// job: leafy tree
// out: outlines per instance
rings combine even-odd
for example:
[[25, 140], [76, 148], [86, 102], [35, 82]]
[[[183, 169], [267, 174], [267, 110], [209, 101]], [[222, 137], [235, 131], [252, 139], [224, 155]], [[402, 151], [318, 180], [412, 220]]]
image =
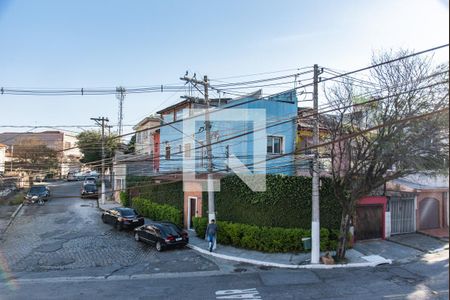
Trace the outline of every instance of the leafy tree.
[[[102, 158], [102, 142], [101, 135], [100, 131], [92, 130], [84, 131], [77, 135], [78, 140], [77, 145], [82, 153], [83, 157], [80, 161], [84, 163], [90, 163], [95, 162], [100, 163]], [[114, 154], [114, 150], [117, 148], [119, 141], [114, 135], [105, 137], [105, 159], [111, 158]]]
[[53, 149], [50, 148], [37, 139], [22, 139], [18, 144], [14, 145], [14, 164], [17, 169], [17, 167], [21, 168], [34, 171], [43, 171], [48, 172], [55, 171], [58, 167], [58, 162], [61, 157], [61, 153], [59, 153]]
[[135, 151], [136, 138], [136, 134], [134, 134], [131, 138], [128, 144], [127, 145], [127, 149], [125, 150], [125, 154], [127, 154], [134, 153]]
[[[335, 197], [342, 206], [339, 242], [336, 255], [339, 260], [345, 257], [348, 233], [358, 200], [374, 191], [388, 181], [418, 172], [425, 172], [431, 175], [448, 171], [449, 140], [448, 115], [448, 65], [432, 68], [430, 60], [415, 56], [379, 66], [373, 68], [370, 75], [371, 88], [363, 88], [351, 78], [326, 90], [326, 94], [329, 104], [336, 109], [336, 113], [327, 118], [330, 142], [331, 170]], [[407, 50], [396, 53], [386, 53], [372, 59], [374, 65], [407, 55]], [[355, 103], [362, 104], [355, 107]]]

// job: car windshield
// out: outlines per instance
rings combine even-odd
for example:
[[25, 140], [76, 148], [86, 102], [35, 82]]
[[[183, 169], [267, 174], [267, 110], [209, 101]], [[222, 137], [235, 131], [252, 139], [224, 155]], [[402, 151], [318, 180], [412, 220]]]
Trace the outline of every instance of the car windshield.
[[34, 186], [30, 189], [29, 193], [41, 193], [45, 191], [45, 187], [43, 186]]
[[125, 217], [133, 217], [137, 215], [136, 211], [132, 209], [123, 209], [120, 211], [122, 216]]
[[84, 188], [86, 191], [91, 192], [96, 191], [97, 189], [96, 185], [90, 184], [86, 185], [85, 184]]

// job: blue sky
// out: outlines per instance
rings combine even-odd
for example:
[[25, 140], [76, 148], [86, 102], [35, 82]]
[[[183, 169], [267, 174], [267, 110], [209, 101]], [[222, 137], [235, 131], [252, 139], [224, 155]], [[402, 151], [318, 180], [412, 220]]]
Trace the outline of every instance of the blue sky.
[[[216, 78], [310, 66], [316, 63], [322, 66], [345, 70], [349, 70], [369, 64], [372, 53], [384, 49], [397, 49], [401, 47], [413, 50], [422, 50], [449, 42], [449, 14], [448, 1], [439, 0], [315, 1], [283, 0], [277, 1], [246, 0], [214, 1], [141, 1], [93, 0], [61, 1], [56, 0], [18, 1], [0, 0], [0, 87], [64, 88], [134, 86], [175, 83], [181, 83], [179, 78], [187, 71]], [[91, 117], [107, 116], [114, 125], [117, 121], [117, 101], [114, 96], [26, 97], [22, 96], [0, 95], [0, 125], [59, 125], [92, 124]], [[175, 103], [183, 93], [127, 94], [124, 109], [124, 124], [135, 124], [143, 117], [162, 107]], [[448, 61], [448, 48], [435, 53], [436, 61]], [[0, 131], [13, 130], [0, 127]]]

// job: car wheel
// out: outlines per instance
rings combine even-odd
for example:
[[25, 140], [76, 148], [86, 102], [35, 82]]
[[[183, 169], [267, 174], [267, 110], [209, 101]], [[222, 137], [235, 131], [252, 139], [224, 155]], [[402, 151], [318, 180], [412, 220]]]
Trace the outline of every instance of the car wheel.
[[116, 220], [115, 227], [116, 229], [120, 231], [123, 229], [122, 223], [121, 223], [117, 221]]
[[159, 253], [160, 252], [163, 250], [161, 243], [158, 241], [156, 244], [156, 249]]
[[135, 240], [138, 242], [140, 241], [140, 238], [138, 233], [136, 232], [134, 235]]
[[103, 223], [106, 223], [106, 219], [105, 215], [102, 215], [101, 220], [102, 218]]

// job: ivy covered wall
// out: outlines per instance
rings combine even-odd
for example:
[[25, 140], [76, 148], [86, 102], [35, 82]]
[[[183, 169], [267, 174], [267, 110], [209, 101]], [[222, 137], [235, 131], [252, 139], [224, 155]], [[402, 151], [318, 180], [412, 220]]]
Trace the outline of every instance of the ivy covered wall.
[[[276, 175], [266, 175], [267, 192], [253, 192], [236, 176], [229, 176], [221, 179], [221, 191], [215, 194], [215, 203], [218, 220], [261, 226], [310, 229], [311, 223], [311, 203], [312, 181], [311, 177], [300, 177]], [[127, 181], [128, 186], [131, 187], [132, 196], [140, 196], [161, 204], [169, 204], [183, 211], [183, 182], [164, 184], [160, 185], [149, 183], [150, 178], [134, 178], [132, 182]], [[321, 178], [320, 201], [320, 224], [322, 228], [338, 229], [341, 215], [341, 206], [334, 198], [329, 178]], [[207, 193], [203, 192], [203, 215], [206, 215], [208, 200]]]

